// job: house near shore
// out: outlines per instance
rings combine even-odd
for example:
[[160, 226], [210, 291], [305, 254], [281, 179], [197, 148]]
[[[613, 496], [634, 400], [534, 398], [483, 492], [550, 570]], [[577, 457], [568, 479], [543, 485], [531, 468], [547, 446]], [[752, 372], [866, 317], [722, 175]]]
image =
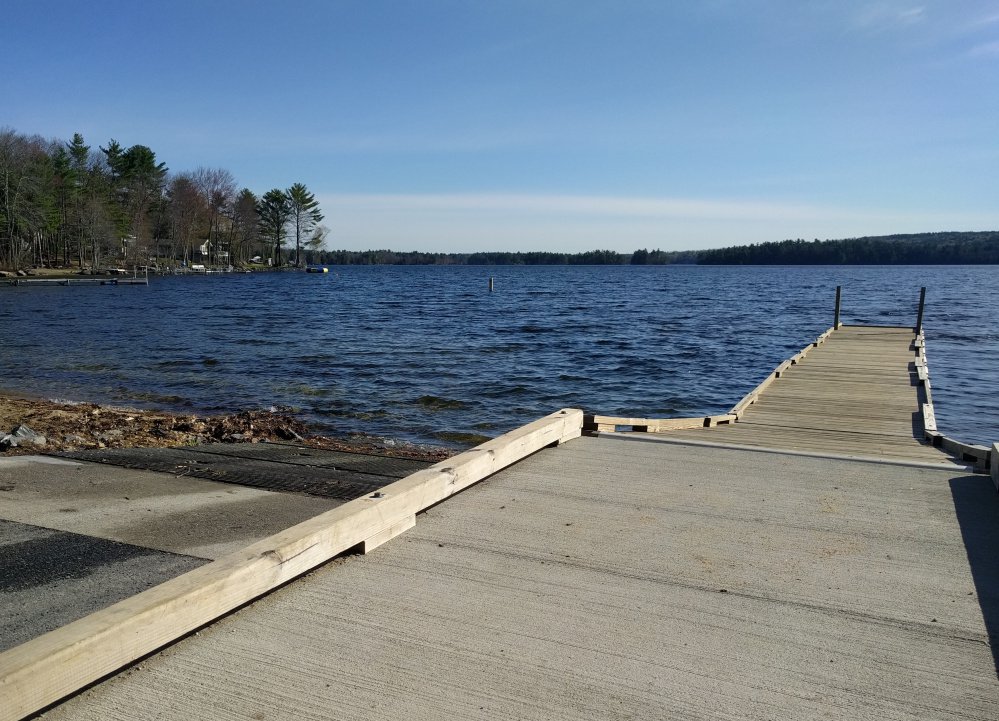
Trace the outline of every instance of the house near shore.
[[209, 264], [227, 264], [229, 261], [229, 251], [220, 243], [214, 243], [209, 239], [205, 239], [199, 247], [200, 260], [207, 262]]

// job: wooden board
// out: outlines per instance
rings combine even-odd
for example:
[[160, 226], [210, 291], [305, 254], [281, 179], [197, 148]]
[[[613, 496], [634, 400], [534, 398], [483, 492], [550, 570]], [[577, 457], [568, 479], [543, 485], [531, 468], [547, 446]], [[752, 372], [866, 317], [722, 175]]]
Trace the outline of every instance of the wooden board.
[[629, 426], [636, 430], [643, 429], [648, 432], [663, 430], [693, 428], [704, 427], [706, 418], [702, 417], [667, 419], [659, 419], [624, 417], [596, 415], [589, 415], [585, 417], [584, 428], [605, 431], [613, 431], [616, 426]]
[[937, 421], [936, 417], [933, 413], [933, 406], [928, 403], [923, 403], [923, 428], [929, 431], [935, 431], [937, 428]]

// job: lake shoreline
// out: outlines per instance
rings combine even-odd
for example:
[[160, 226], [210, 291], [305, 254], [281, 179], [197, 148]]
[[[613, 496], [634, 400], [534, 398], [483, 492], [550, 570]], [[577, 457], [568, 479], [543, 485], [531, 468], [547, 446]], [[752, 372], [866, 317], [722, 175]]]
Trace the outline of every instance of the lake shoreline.
[[443, 460], [458, 452], [454, 449], [416, 444], [363, 434], [335, 437], [311, 434], [307, 424], [290, 409], [256, 410], [217, 415], [203, 415], [49, 399], [12, 389], [0, 389], [0, 457], [6, 456], [106, 448], [147, 447], [193, 447], [206, 443], [234, 443], [289, 442], [309, 447], [435, 461]]

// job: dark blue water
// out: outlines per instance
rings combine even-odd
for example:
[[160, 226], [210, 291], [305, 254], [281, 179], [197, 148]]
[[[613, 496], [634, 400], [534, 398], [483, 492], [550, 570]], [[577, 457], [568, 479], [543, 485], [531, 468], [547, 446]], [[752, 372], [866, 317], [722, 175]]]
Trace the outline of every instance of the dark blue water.
[[[999, 314], [994, 267], [747, 267], [335, 267], [329, 275], [290, 273], [152, 278], [149, 287], [0, 287], [0, 387], [47, 397], [206, 412], [277, 406], [294, 406], [326, 433], [359, 431], [422, 442], [449, 441], [472, 435], [492, 436], [563, 407], [633, 416], [683, 416], [725, 412], [782, 361], [831, 326], [835, 285], [843, 285], [843, 322], [913, 325], [920, 286], [928, 286], [925, 326], [938, 423], [942, 431], [965, 441], [984, 443], [999, 439], [999, 414], [995, 392], [999, 379]], [[495, 276], [495, 292], [488, 293], [488, 277]]]

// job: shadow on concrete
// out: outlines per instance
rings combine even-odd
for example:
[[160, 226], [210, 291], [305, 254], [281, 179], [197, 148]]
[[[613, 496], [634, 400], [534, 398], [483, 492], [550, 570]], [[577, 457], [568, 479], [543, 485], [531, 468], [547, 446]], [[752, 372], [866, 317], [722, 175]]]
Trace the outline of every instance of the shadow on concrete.
[[84, 535], [0, 520], [0, 652], [4, 651], [134, 595], [204, 564], [205, 560]]
[[989, 477], [984, 475], [967, 475], [953, 478], [950, 483], [953, 500], [987, 632], [997, 674], [999, 677], [999, 497]]

